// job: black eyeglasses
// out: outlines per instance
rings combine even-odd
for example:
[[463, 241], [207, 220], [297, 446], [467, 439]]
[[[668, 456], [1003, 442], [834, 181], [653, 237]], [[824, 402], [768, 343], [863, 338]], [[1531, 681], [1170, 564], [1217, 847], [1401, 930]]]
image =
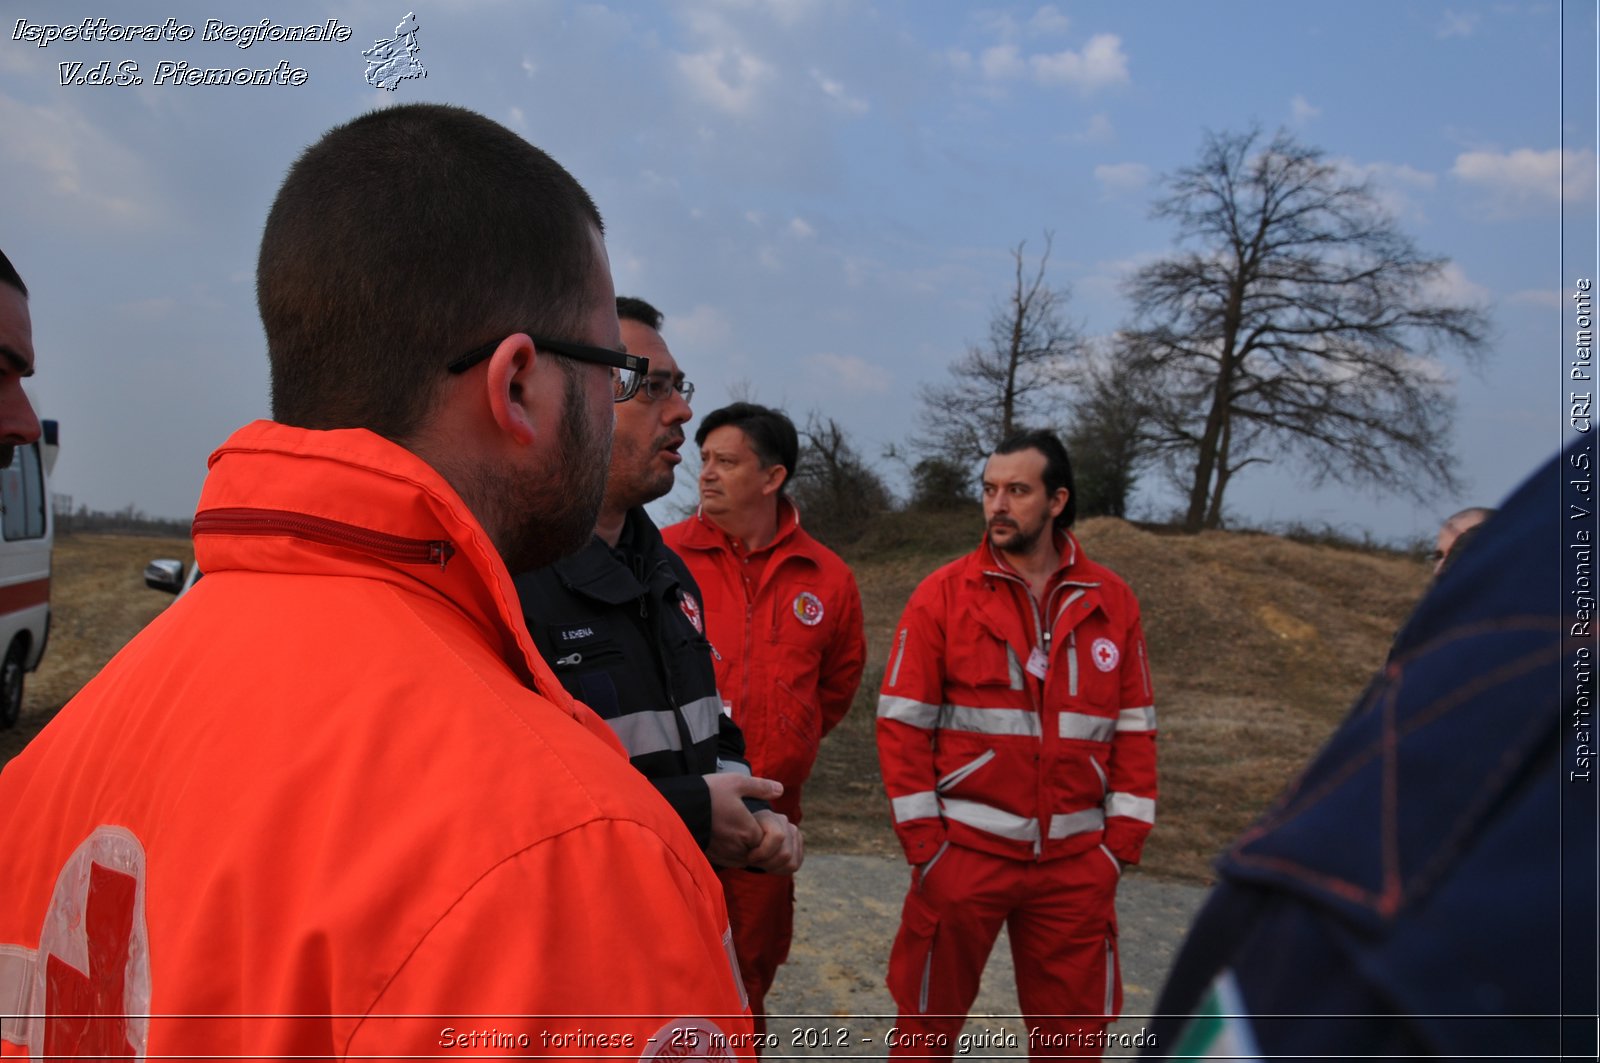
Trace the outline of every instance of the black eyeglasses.
[[667, 377], [647, 376], [640, 387], [640, 395], [648, 402], [665, 400], [675, 391], [683, 398], [686, 403], [691, 402], [696, 386], [687, 380], [673, 382]]
[[[618, 403], [628, 400], [637, 393], [648, 371], [648, 359], [604, 348], [541, 338], [528, 334], [534, 346], [578, 361], [606, 366], [612, 368], [613, 400]], [[463, 373], [489, 358], [502, 341], [496, 340], [474, 349], [446, 366], [448, 372], [455, 374]]]

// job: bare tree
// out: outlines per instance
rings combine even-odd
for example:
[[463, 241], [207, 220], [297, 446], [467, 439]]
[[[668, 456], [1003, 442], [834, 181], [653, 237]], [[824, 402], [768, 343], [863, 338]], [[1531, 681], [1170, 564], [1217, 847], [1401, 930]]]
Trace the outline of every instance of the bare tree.
[[1099, 354], [1086, 358], [1080, 371], [1074, 373], [1074, 387], [1065, 442], [1071, 455], [1080, 516], [1127, 516], [1129, 498], [1143, 468], [1150, 462], [1153, 451], [1149, 431], [1149, 397], [1154, 390], [1141, 377], [1143, 366], [1131, 359], [1119, 357], [1114, 346], [1110, 358]]
[[1183, 250], [1136, 271], [1126, 286], [1135, 315], [1119, 346], [1148, 382], [1146, 413], [1152, 443], [1181, 469], [1188, 489], [1186, 530], [1219, 526], [1230, 479], [1249, 464], [1266, 462], [1265, 449], [1298, 459], [1314, 481], [1364, 482], [1421, 497], [1454, 485], [1448, 430], [1454, 400], [1436, 355], [1449, 346], [1476, 357], [1488, 327], [1482, 311], [1439, 296], [1447, 260], [1424, 256], [1398, 228], [1367, 182], [1356, 180], [1283, 131], [1257, 151], [1258, 132], [1207, 135], [1199, 162], [1168, 179], [1168, 194], [1154, 205], [1154, 216], [1175, 221]]
[[1080, 351], [1079, 330], [1066, 317], [1069, 290], [1046, 285], [1046, 272], [1054, 235], [1047, 231], [1036, 268], [1030, 270], [1024, 255], [1025, 241], [1011, 250], [1015, 273], [1009, 290], [992, 311], [986, 343], [973, 346], [950, 367], [951, 382], [919, 387], [918, 435], [912, 442], [913, 449], [924, 457], [961, 464], [980, 462], [1005, 436], [1029, 424], [1055, 421], [1052, 403], [1060, 397], [1065, 365]]
[[843, 428], [833, 419], [812, 411], [800, 432], [801, 452], [790, 492], [801, 512], [807, 529], [825, 542], [833, 544], [853, 542], [865, 532], [872, 519], [890, 510], [893, 504], [891, 494], [881, 478], [860, 456], [850, 442]]

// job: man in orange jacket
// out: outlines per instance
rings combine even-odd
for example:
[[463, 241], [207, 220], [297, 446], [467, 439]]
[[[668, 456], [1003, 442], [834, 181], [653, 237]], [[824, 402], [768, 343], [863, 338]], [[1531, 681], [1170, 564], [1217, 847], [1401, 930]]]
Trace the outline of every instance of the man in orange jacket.
[[[801, 820], [801, 791], [815, 760], [821, 738], [845, 716], [859, 684], [865, 660], [861, 599], [853, 575], [843, 561], [800, 528], [798, 511], [783, 493], [798, 459], [798, 437], [792, 422], [779, 411], [748, 403], [736, 403], [710, 413], [694, 435], [701, 452], [700, 509], [696, 517], [662, 530], [666, 543], [680, 554], [703, 591], [706, 632], [716, 652], [717, 686], [743, 732], [752, 772], [783, 783], [784, 791], [772, 806], [798, 824]], [[793, 923], [793, 877], [720, 868], [739, 962], [759, 1031], [763, 1029], [763, 1000], [788, 952]]]
[[584, 190], [554, 161], [501, 126], [460, 108], [418, 104], [379, 110], [332, 130], [291, 168], [264, 228], [257, 287], [271, 363], [274, 420], [243, 427], [214, 454], [194, 525], [197, 561], [207, 577], [131, 642], [1, 774], [0, 1050], [72, 1057], [379, 1058], [471, 1054], [720, 1059], [747, 1054], [750, 1031], [717, 882], [680, 820], [628, 763], [607, 725], [566, 695], [530, 643], [507, 568], [547, 564], [587, 540], [603, 489], [613, 404], [631, 395], [645, 366], [619, 352], [618, 324], [599, 216]]
[[1029, 1056], [1101, 1055], [1104, 1026], [1120, 1012], [1114, 896], [1123, 865], [1137, 862], [1154, 818], [1156, 791], [1155, 718], [1138, 602], [1122, 579], [1086, 557], [1070, 530], [1075, 513], [1071, 464], [1062, 444], [1049, 432], [1024, 432], [1003, 441], [986, 464], [982, 488], [987, 537], [975, 552], [938, 570], [919, 585], [903, 614], [888, 661], [878, 711], [879, 757], [899, 839], [914, 870], [889, 968], [888, 985], [899, 1009], [902, 1038], [892, 1053], [950, 1058], [999, 927], [1008, 926], [1021, 1008], [1030, 1031]]

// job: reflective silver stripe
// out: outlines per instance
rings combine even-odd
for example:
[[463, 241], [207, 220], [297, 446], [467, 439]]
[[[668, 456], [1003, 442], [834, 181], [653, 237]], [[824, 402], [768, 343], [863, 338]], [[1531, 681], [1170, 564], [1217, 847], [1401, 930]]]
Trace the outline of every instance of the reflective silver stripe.
[[1098, 777], [1102, 791], [1102, 797], [1103, 799], [1108, 790], [1109, 785], [1107, 776], [1097, 759], [1091, 755], [1089, 759], [1092, 767]]
[[633, 713], [605, 720], [617, 735], [630, 756], [639, 756], [652, 753], [681, 750], [682, 746], [675, 713], [669, 710], [658, 710]]
[[1079, 678], [1079, 672], [1076, 645], [1075, 631], [1069, 632], [1067, 648], [1069, 677], [1068, 686], [1069, 696], [1078, 696]]
[[1058, 732], [1060, 738], [1101, 742], [1109, 742], [1118, 726], [1118, 721], [1110, 717], [1071, 712], [1062, 712], [1058, 718]]
[[1120, 792], [1113, 792], [1108, 795], [1106, 803], [1106, 811], [1108, 815], [1129, 817], [1152, 825], [1155, 817], [1155, 800]]
[[897, 686], [901, 665], [903, 661], [909, 628], [901, 628], [895, 662], [890, 674], [889, 687]]
[[1116, 732], [1133, 732], [1154, 731], [1156, 727], [1156, 717], [1153, 705], [1121, 710], [1117, 719]]
[[921, 729], [932, 730], [938, 725], [940, 706], [902, 697], [884, 694], [880, 697], [877, 710], [877, 718], [898, 721]]
[[932, 791], [923, 791], [892, 799], [891, 803], [895, 822], [901, 823], [924, 818], [937, 818], [940, 814], [940, 806], [937, 794]]
[[1098, 848], [1110, 861], [1120, 877], [1122, 870], [1122, 864], [1103, 842]]
[[723, 760], [719, 758], [716, 763], [718, 773], [736, 774], [746, 776], [751, 776], [752, 772], [749, 766], [743, 762]]
[[720, 695], [715, 694], [680, 705], [680, 711], [686, 721], [692, 742], [697, 744], [713, 737], [718, 733], [722, 707]]
[[1022, 817], [978, 802], [947, 797], [942, 803], [945, 818], [1003, 837], [1023, 842], [1037, 843], [1039, 836], [1038, 819]]
[[1106, 1018], [1114, 1018], [1115, 994], [1117, 978], [1115, 947], [1114, 939], [1108, 934], [1105, 939], [1105, 961], [1106, 965], [1105, 994], [1103, 1013]]
[[1096, 807], [1075, 813], [1052, 815], [1049, 828], [1049, 839], [1057, 840], [1085, 832], [1103, 829], [1105, 818], [1104, 811]]
[[950, 705], [946, 708], [940, 724], [944, 729], [991, 735], [1005, 735], [1035, 737], [1041, 737], [1041, 728], [1038, 715], [1030, 709], [1014, 709], [984, 708]]
[[741, 1000], [741, 1007], [749, 1007], [749, 1002], [739, 965], [730, 925], [724, 932], [723, 939], [724, 950], [730, 966], [735, 984], [739, 989]]
[[1010, 690], [1019, 691], [1026, 689], [1026, 682], [1021, 663], [1017, 657], [1013, 648], [1007, 643], [1006, 652]]
[[935, 790], [942, 793], [987, 763], [995, 757], [997, 751], [990, 749], [959, 768], [938, 779], [935, 786]]
[[0, 945], [0, 1037], [18, 1046], [28, 1047], [28, 1018], [41, 1009], [35, 1007], [32, 997], [37, 956], [36, 951], [15, 945]]

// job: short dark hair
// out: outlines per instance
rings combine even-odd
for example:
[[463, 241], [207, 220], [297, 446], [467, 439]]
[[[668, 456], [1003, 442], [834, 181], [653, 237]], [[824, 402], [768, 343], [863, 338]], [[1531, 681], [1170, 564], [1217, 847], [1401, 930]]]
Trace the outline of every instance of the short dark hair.
[[659, 333], [665, 316], [651, 304], [642, 299], [629, 296], [619, 296], [616, 300], [617, 311], [619, 320], [630, 320], [644, 325]]
[[0, 249], [0, 283], [7, 284], [15, 288], [26, 298], [28, 294], [28, 290], [17, 271], [7, 256]]
[[1013, 433], [999, 444], [992, 453], [999, 455], [1010, 454], [1029, 449], [1037, 450], [1045, 457], [1046, 463], [1043, 475], [1043, 483], [1047, 493], [1053, 495], [1056, 489], [1065, 488], [1068, 492], [1068, 498], [1063, 509], [1054, 519], [1054, 527], [1064, 530], [1072, 528], [1076, 515], [1076, 496], [1074, 474], [1067, 449], [1055, 434], [1047, 430], [1024, 430]]
[[696, 445], [702, 447], [707, 436], [720, 427], [733, 426], [743, 431], [764, 468], [782, 464], [787, 476], [780, 488], [780, 495], [792, 482], [798, 460], [798, 433], [792, 421], [780, 411], [749, 402], [736, 402], [711, 412], [702, 421], [695, 434]]
[[281, 422], [313, 429], [363, 427], [400, 442], [420, 428], [436, 400], [449, 362], [477, 345], [526, 330], [561, 339], [582, 328], [596, 255], [591, 233], [603, 229], [598, 210], [579, 183], [548, 155], [490, 119], [460, 107], [411, 103], [373, 111], [331, 130], [299, 157], [283, 182], [267, 219], [258, 259], [257, 296], [270, 354], [273, 416]]

